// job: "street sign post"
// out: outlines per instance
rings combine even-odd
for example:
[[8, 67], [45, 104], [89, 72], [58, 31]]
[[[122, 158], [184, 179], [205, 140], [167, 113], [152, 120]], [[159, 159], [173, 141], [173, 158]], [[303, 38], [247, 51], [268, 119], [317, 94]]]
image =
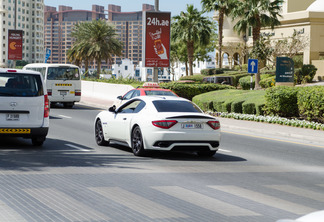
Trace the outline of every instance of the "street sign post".
[[251, 73], [250, 89], [251, 90], [253, 90], [253, 74], [257, 74], [258, 72], [258, 60], [256, 59], [248, 59], [248, 73]]

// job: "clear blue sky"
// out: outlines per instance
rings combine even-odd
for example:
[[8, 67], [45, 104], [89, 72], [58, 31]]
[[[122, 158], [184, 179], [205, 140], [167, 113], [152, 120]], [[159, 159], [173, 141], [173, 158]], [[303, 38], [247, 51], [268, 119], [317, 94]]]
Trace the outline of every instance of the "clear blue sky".
[[[59, 5], [63, 5], [70, 6], [74, 9], [91, 10], [91, 6], [94, 4], [104, 6], [106, 11], [108, 8], [108, 4], [113, 4], [121, 6], [121, 11], [124, 12], [142, 11], [142, 4], [149, 4], [154, 5], [156, 0], [145, 0], [141, 1], [135, 0], [72, 0], [44, 0], [45, 5], [49, 6], [58, 7]], [[193, 4], [197, 9], [201, 10], [201, 0], [159, 0], [159, 11], [167, 11], [171, 12], [171, 16], [179, 15], [180, 11], [186, 11], [186, 4]], [[212, 13], [208, 13], [207, 16], [212, 16]]]

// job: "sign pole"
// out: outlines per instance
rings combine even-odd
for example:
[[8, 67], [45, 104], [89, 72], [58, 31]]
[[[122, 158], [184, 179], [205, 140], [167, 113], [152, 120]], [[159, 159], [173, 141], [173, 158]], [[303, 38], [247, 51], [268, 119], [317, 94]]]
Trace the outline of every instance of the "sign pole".
[[[158, 82], [158, 71], [159, 71], [158, 67], [154, 67], [153, 74], [153, 82]], [[154, 8], [155, 6], [155, 11], [157, 11], [158, 13], [159, 9], [159, 0], [155, 0], [155, 4]]]

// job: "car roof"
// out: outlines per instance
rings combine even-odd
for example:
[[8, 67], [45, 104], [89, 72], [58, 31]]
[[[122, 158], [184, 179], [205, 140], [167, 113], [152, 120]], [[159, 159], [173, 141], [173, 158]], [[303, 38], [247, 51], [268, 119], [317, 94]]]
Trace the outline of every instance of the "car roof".
[[130, 101], [133, 100], [140, 100], [154, 102], [152, 101], [163, 100], [170, 100], [185, 101], [189, 101], [190, 103], [190, 100], [180, 97], [172, 96], [164, 96], [158, 95], [155, 95], [151, 96], [140, 96], [132, 98]]
[[137, 88], [138, 90], [147, 91], [173, 91], [169, 89], [156, 88]]
[[30, 70], [15, 69], [9, 68], [0, 68], [0, 73], [11, 73], [15, 74], [13, 73], [24, 74], [36, 74], [41, 75], [41, 73], [36, 71]]

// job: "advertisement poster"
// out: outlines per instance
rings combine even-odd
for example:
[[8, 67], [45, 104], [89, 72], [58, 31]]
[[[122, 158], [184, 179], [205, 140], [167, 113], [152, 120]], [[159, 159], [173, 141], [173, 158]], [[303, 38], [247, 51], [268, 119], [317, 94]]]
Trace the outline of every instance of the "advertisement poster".
[[143, 42], [143, 59], [144, 67], [169, 67], [170, 49], [170, 38], [171, 16], [171, 12], [150, 12], [146, 11], [144, 15], [143, 22], [144, 27], [143, 30], [144, 41]]
[[23, 36], [23, 31], [21, 30], [8, 30], [8, 60], [22, 60], [22, 54]]

